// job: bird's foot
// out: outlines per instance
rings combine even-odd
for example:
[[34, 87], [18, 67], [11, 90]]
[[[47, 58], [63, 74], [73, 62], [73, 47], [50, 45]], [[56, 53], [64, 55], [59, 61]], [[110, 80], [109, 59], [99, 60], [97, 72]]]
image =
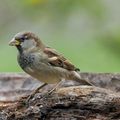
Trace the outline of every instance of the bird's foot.
[[52, 88], [52, 89], [45, 93], [39, 96], [40, 99], [48, 99], [52, 93], [56, 90], [56, 88]]
[[53, 92], [58, 88], [58, 84], [56, 85], [55, 86], [55, 87], [51, 89], [47, 92], [39, 96], [41, 97], [38, 98], [43, 99], [48, 99]]
[[[30, 100], [32, 100], [37, 92], [42, 88], [48, 84], [45, 83], [39, 87], [31, 94], [27, 97], [27, 99], [22, 101], [21, 104], [22, 104], [26, 106], [28, 106], [30, 102]], [[54, 88], [53, 88], [47, 92], [43, 94], [42, 93], [39, 97], [39, 99], [45, 99], [49, 98], [50, 95], [60, 86], [61, 82], [60, 80], [60, 82], [56, 84]]]
[[31, 100], [40, 89], [47, 85], [47, 83], [45, 83], [43, 84], [34, 91], [33, 92], [32, 94], [31, 94], [25, 99], [21, 101], [20, 100], [21, 104], [25, 105], [29, 105], [30, 100]]

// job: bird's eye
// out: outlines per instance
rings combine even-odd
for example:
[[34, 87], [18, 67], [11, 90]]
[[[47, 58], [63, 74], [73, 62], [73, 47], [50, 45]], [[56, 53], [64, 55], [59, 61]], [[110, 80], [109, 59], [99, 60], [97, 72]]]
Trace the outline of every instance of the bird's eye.
[[21, 41], [19, 42], [24, 42], [25, 38], [23, 37], [22, 36], [19, 40]]
[[22, 36], [17, 36], [14, 38], [20, 42], [23, 42], [28, 39], [28, 36], [26, 35]]
[[21, 42], [25, 42], [23, 41], [28, 39], [28, 36], [22, 36], [20, 39]]

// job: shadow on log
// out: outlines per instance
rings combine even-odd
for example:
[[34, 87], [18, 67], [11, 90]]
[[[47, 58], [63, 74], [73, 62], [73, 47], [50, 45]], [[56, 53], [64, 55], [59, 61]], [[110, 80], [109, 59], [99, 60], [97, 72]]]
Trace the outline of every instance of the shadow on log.
[[0, 104], [0, 120], [120, 120], [120, 74], [90, 73], [81, 73], [82, 78], [88, 80], [94, 84], [96, 86], [76, 86], [76, 84], [70, 84], [70, 81], [66, 81], [61, 87], [48, 96], [45, 96], [45, 93], [53, 87], [55, 85], [49, 85], [44, 88], [37, 93], [35, 95], [28, 103], [24, 104], [27, 97], [30, 93], [40, 85], [43, 84], [38, 81], [34, 80], [29, 76], [25, 74], [0, 74], [0, 86], [1, 90], [0, 93]]

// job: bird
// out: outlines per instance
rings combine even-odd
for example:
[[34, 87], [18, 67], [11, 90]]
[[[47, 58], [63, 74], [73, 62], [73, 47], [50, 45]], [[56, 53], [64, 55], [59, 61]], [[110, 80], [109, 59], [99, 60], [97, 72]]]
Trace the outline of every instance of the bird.
[[82, 85], [91, 85], [93, 84], [88, 81], [89, 80], [81, 79], [79, 72], [81, 70], [74, 65], [67, 59], [61, 54], [54, 49], [44, 44], [41, 40], [35, 33], [27, 31], [23, 31], [16, 34], [9, 43], [10, 46], [14, 46], [17, 48], [18, 52], [17, 60], [20, 66], [25, 72], [38, 80], [39, 80], [45, 83], [39, 88], [41, 88], [50, 83], [50, 84], [54, 84], [55, 83], [56, 85], [61, 82], [59, 81], [66, 80], [74, 80], [78, 82]]

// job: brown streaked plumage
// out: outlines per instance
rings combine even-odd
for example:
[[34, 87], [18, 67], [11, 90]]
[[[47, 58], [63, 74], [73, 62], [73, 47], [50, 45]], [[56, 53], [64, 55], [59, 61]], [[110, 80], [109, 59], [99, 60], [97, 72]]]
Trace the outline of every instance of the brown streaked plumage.
[[65, 58], [54, 49], [48, 47], [44, 44], [42, 42], [34, 33], [30, 32], [23, 32], [16, 34], [9, 44], [12, 46], [16, 46], [19, 52], [18, 57], [18, 62], [21, 67], [24, 71], [37, 79], [46, 83], [56, 83], [63, 79], [72, 80], [78, 81], [82, 85], [92, 85], [86, 80], [82, 80], [79, 74], [78, 73], [79, 69], [74, 66], [70, 61]]

